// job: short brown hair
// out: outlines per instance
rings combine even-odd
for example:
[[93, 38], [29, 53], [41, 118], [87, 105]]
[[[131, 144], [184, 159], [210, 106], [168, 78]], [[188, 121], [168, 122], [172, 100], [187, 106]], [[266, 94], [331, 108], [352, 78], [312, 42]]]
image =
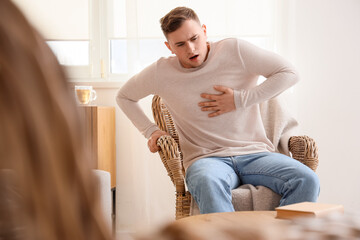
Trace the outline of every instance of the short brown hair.
[[198, 22], [200, 24], [199, 18], [198, 17], [194, 10], [191, 9], [186, 7], [177, 7], [170, 11], [170, 12], [160, 19], [161, 27], [162, 30], [166, 38], [168, 34], [175, 31], [179, 28], [180, 28], [184, 21], [189, 20], [194, 20]]

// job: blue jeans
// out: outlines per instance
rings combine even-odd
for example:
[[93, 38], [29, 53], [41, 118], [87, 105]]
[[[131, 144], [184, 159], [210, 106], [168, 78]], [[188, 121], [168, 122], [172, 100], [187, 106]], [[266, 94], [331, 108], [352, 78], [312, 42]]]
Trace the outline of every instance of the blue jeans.
[[282, 196], [280, 202], [280, 206], [306, 201], [315, 202], [319, 194], [320, 189], [319, 180], [316, 174], [308, 167], [298, 161], [280, 153], [263, 152], [259, 153], [228, 157], [208, 157], [197, 160], [186, 170], [186, 181], [189, 191], [198, 205], [201, 213], [226, 212], [231, 212], [235, 210], [232, 204], [231, 190], [238, 187], [241, 184], [251, 184], [255, 186], [261, 185], [267, 187]]

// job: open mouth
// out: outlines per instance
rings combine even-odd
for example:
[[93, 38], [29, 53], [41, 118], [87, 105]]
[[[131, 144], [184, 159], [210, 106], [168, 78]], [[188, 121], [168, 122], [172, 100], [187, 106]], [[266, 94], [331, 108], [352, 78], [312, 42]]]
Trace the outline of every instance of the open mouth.
[[191, 57], [190, 56], [190, 60], [192, 60], [196, 59], [199, 55], [195, 55]]

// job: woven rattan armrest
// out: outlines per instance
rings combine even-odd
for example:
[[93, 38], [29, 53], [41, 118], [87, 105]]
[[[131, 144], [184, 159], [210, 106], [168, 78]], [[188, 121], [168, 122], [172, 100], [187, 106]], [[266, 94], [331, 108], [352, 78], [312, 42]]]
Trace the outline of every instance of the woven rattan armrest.
[[157, 145], [161, 148], [158, 152], [165, 167], [176, 189], [176, 219], [181, 219], [181, 218], [189, 216], [190, 212], [191, 196], [189, 192], [185, 190], [184, 172], [182, 163], [181, 156], [177, 142], [170, 136], [165, 135], [158, 138]]
[[160, 148], [161, 150], [159, 152], [160, 156], [169, 176], [171, 179], [173, 183], [177, 188], [177, 191], [182, 191], [182, 189], [178, 189], [180, 187], [184, 186], [184, 177], [183, 168], [182, 164], [179, 150], [178, 145], [174, 139], [170, 136], [164, 135], [157, 140], [157, 144]]
[[289, 139], [289, 150], [291, 153], [293, 158], [301, 162], [309, 167], [314, 171], [316, 171], [319, 162], [318, 155], [318, 149], [314, 140], [311, 138], [307, 136], [294, 136]]

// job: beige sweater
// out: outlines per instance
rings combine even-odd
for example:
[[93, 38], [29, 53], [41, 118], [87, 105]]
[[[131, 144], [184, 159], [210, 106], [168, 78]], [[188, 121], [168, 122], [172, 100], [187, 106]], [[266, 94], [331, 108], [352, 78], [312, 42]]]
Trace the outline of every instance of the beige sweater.
[[[259, 48], [245, 41], [236, 39], [227, 39], [216, 42], [211, 42], [208, 58], [200, 67], [187, 69], [182, 67], [176, 56], [160, 59], [130, 79], [119, 91], [116, 99], [119, 106], [144, 136], [148, 139], [154, 131], [158, 129], [156, 125], [148, 119], [138, 104], [138, 100], [152, 94], [160, 95], [171, 113], [178, 131], [180, 143], [183, 153], [183, 162], [186, 170], [195, 160], [208, 156], [233, 156], [268, 151], [272, 152], [276, 150], [272, 142], [268, 139], [260, 113], [259, 103], [269, 100], [295, 84], [299, 80], [296, 71], [289, 63], [279, 56], [273, 53]], [[213, 85], [222, 85], [234, 89], [234, 97], [236, 110], [213, 118], [208, 117], [208, 112], [202, 112], [197, 103], [205, 100], [200, 97], [201, 93], [218, 93], [213, 89]], [[263, 75], [266, 79], [261, 85], [256, 85], [259, 75]]]

